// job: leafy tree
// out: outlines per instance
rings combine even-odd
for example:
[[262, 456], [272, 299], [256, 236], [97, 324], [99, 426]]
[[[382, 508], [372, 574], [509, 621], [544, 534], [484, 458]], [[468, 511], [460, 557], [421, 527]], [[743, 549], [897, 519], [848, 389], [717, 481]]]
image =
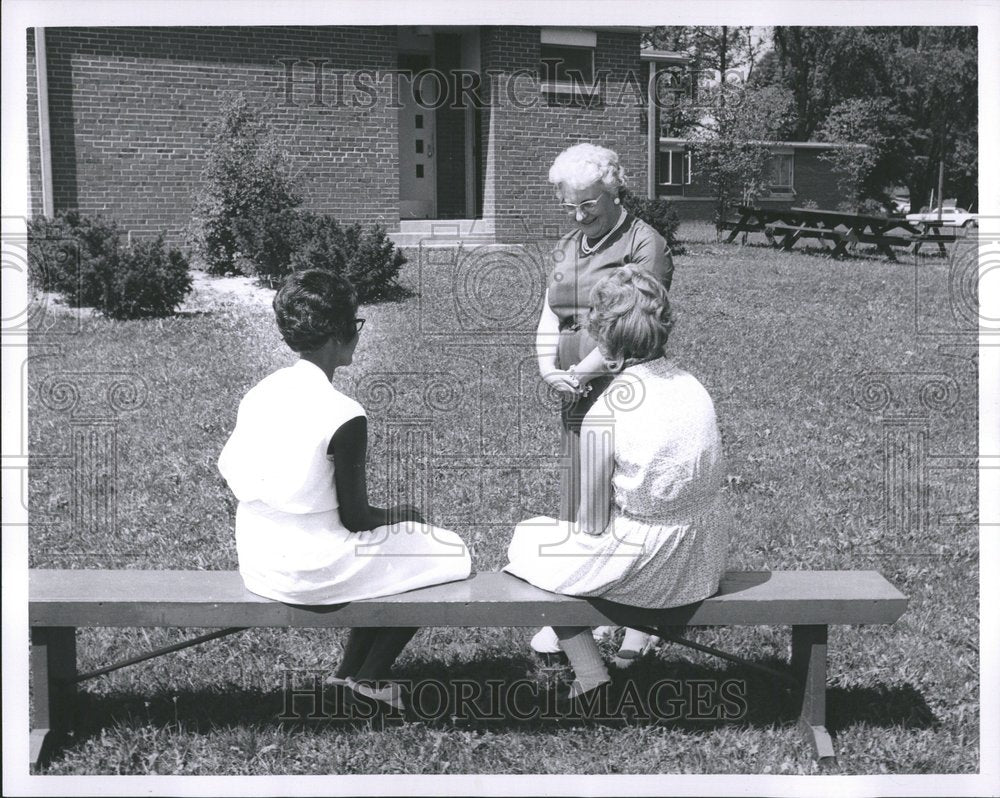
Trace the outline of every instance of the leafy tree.
[[689, 60], [683, 69], [671, 69], [672, 79], [666, 79], [684, 90], [677, 94], [678, 101], [661, 104], [660, 135], [672, 136], [685, 136], [698, 125], [703, 116], [714, 112], [714, 103], [726, 103], [730, 93], [716, 90], [721, 83], [742, 84], [751, 73], [763, 47], [763, 43], [750, 26], [662, 26], [644, 30], [643, 41], [646, 46], [685, 54]]
[[820, 140], [838, 143], [838, 147], [818, 156], [834, 166], [839, 188], [854, 209], [860, 207], [866, 198], [873, 198], [888, 206], [890, 198], [885, 191], [899, 165], [912, 156], [905, 140], [898, 136], [898, 132], [905, 123], [905, 118], [893, 110], [893, 104], [886, 98], [871, 99], [852, 99], [844, 101], [833, 108], [821, 124], [817, 135]]
[[[909, 188], [912, 207], [922, 206], [937, 183], [939, 163], [945, 162], [945, 192], [958, 196], [964, 205], [974, 202], [977, 190], [977, 30], [970, 27], [776, 27], [773, 32], [774, 56], [766, 59], [752, 81], [756, 85], [778, 85], [788, 88], [794, 95], [796, 121], [792, 137], [803, 141], [821, 136], [831, 141], [855, 134], [862, 143], [875, 144], [876, 162], [865, 166], [863, 157], [848, 169], [866, 171], [857, 198], [881, 198], [886, 185], [901, 184]], [[880, 102], [865, 107], [866, 100]]]
[[792, 91], [795, 99], [796, 123], [793, 135], [796, 140], [810, 140], [832, 108], [845, 99], [880, 96], [891, 81], [893, 66], [885, 54], [892, 40], [891, 28], [815, 27], [774, 27], [773, 36], [777, 82]]
[[778, 87], [751, 88], [744, 86], [725, 85], [715, 89], [727, 95], [717, 103], [714, 118], [707, 120], [693, 133], [692, 144], [698, 169], [706, 175], [717, 199], [715, 219], [718, 227], [724, 221], [731, 207], [736, 204], [750, 204], [767, 189], [772, 143], [784, 137], [792, 118], [792, 95], [788, 90]]
[[203, 184], [196, 198], [189, 234], [189, 241], [210, 272], [216, 274], [239, 273], [240, 225], [255, 220], [299, 206], [303, 199], [291, 175], [288, 158], [271, 133], [265, 122], [240, 93], [227, 101], [214, 128], [203, 177]]

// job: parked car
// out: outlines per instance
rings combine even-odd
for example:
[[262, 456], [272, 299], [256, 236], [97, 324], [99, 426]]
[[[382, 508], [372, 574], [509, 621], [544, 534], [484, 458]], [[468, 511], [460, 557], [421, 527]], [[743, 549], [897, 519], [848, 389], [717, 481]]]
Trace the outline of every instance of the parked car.
[[[977, 215], [958, 207], [944, 207], [940, 212], [940, 220], [943, 225], [953, 227], [972, 227], [977, 226]], [[939, 222], [939, 208], [919, 213], [911, 213], [906, 215], [906, 220], [910, 222]]]

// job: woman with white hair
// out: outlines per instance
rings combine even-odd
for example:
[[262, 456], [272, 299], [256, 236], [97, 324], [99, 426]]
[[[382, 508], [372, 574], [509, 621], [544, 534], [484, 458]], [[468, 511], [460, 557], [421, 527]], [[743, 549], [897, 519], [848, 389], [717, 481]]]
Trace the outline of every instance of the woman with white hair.
[[[561, 451], [567, 460], [561, 472], [559, 519], [575, 521], [580, 501], [579, 432], [586, 413], [612, 380], [587, 326], [591, 292], [597, 282], [627, 265], [645, 272], [669, 291], [674, 268], [668, 244], [656, 230], [624, 209], [619, 195], [627, 180], [617, 154], [609, 149], [584, 142], [567, 148], [554, 161], [549, 171], [549, 182], [555, 186], [558, 203], [574, 222], [574, 229], [560, 239], [553, 251], [553, 262], [536, 337], [537, 363], [543, 380], [563, 397]], [[629, 631], [621, 647], [618, 663], [624, 665], [648, 644], [649, 636]], [[550, 628], [546, 627], [531, 641], [538, 653], [556, 653], [560, 649]]]
[[[576, 522], [539, 517], [518, 524], [509, 547], [507, 571], [546, 590], [566, 595], [599, 597], [617, 603], [646, 608], [668, 608], [700, 601], [715, 593], [724, 572], [730, 524], [719, 495], [725, 471], [713, 402], [699, 381], [667, 358], [664, 350], [673, 324], [670, 306], [663, 283], [633, 266], [622, 267], [600, 281], [593, 289], [588, 329], [614, 379], [587, 414], [581, 428], [581, 500]], [[575, 680], [567, 698], [575, 699], [611, 681], [589, 628], [555, 627], [555, 633], [574, 670]]]

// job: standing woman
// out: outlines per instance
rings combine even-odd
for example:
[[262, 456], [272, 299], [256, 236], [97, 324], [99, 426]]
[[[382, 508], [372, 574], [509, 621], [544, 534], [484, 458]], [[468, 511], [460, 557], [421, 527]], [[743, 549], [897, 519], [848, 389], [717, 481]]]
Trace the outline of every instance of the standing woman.
[[[627, 265], [645, 272], [669, 291], [673, 273], [673, 264], [668, 244], [656, 230], [624, 209], [619, 195], [626, 181], [617, 153], [610, 149], [583, 142], [565, 149], [554, 161], [548, 174], [562, 208], [574, 221], [575, 229], [560, 239], [553, 252], [553, 262], [535, 339], [538, 365], [542, 378], [561, 395], [561, 454], [566, 460], [561, 472], [559, 519], [575, 522], [580, 502], [580, 429], [585, 415], [613, 378], [587, 329], [592, 288], [602, 279]], [[625, 665], [645, 647], [649, 635], [629, 631], [619, 653], [619, 664]], [[536, 651], [543, 653], [559, 651], [553, 631], [547, 626], [531, 642]]]
[[564, 397], [561, 415], [563, 452], [571, 465], [562, 478], [559, 519], [575, 521], [580, 499], [579, 470], [579, 433], [583, 417], [612, 379], [604, 360], [587, 330], [591, 290], [602, 278], [627, 265], [647, 273], [669, 290], [674, 267], [667, 243], [659, 233], [623, 208], [619, 195], [626, 178], [615, 151], [583, 142], [566, 149], [556, 158], [549, 171], [549, 182], [555, 185], [558, 202], [575, 223], [575, 229], [560, 240], [553, 251], [553, 264], [535, 339], [540, 376]]
[[[219, 458], [218, 467], [239, 502], [236, 515], [236, 544], [240, 573], [248, 590], [265, 597], [292, 604], [327, 605], [383, 596], [468, 577], [472, 566], [468, 549], [454, 532], [425, 524], [417, 509], [406, 504], [384, 509], [369, 505], [366, 479], [367, 423], [365, 408], [330, 384], [336, 368], [351, 365], [364, 320], [356, 317], [356, 291], [346, 279], [325, 270], [309, 270], [291, 273], [273, 299], [277, 325], [286, 345], [299, 356], [297, 362], [264, 378], [241, 400], [235, 428]], [[399, 684], [387, 683], [391, 665], [416, 631], [412, 628], [351, 629], [340, 665], [329, 682], [373, 698], [394, 709], [404, 708]]]

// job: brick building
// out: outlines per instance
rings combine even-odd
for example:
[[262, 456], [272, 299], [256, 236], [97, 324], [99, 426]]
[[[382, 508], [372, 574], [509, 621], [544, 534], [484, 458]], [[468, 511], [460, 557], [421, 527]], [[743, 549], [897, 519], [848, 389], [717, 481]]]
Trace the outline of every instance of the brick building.
[[480, 220], [478, 230], [505, 242], [540, 236], [544, 229], [564, 225], [546, 178], [551, 160], [571, 142], [590, 141], [617, 149], [632, 184], [645, 187], [647, 163], [639, 28], [551, 29], [535, 27], [189, 27], [51, 28], [28, 31], [30, 206], [34, 214], [72, 208], [109, 215], [139, 236], [165, 230], [171, 239], [181, 241], [199, 181], [213, 121], [225, 96], [241, 92], [259, 110], [290, 155], [309, 208], [347, 221], [380, 222], [393, 232], [411, 220]]
[[[517, 26], [310, 26], [252, 27], [129, 27], [33, 29], [28, 32], [29, 206], [34, 214], [71, 209], [110, 216], [139, 237], [165, 231], [172, 242], [182, 241], [204, 165], [211, 127], [226, 96], [242, 93], [265, 119], [290, 156], [308, 208], [346, 221], [381, 222], [400, 243], [414, 243], [435, 228], [476, 233], [481, 239], [509, 242], [549, 237], [567, 226], [547, 182], [547, 169], [558, 152], [574, 142], [591, 141], [618, 151], [633, 191], [674, 197], [685, 217], [710, 207], [689, 174], [674, 173], [670, 140], [658, 141], [645, 109], [646, 81], [654, 64], [677, 60], [677, 55], [641, 53], [639, 27], [582, 29]], [[809, 177], [813, 153], [795, 149], [795, 181], [824, 182]]]
[[[776, 142], [770, 145], [771, 157], [769, 165], [770, 184], [768, 192], [754, 201], [762, 207], [791, 207], [813, 202], [820, 208], [836, 209], [845, 198], [838, 187], [836, 171], [831, 163], [820, 156], [842, 145], [820, 142]], [[713, 220], [716, 207], [716, 198], [704, 171], [699, 170], [695, 155], [689, 148], [686, 140], [675, 138], [660, 138], [656, 172], [657, 195], [672, 201], [681, 219]]]

